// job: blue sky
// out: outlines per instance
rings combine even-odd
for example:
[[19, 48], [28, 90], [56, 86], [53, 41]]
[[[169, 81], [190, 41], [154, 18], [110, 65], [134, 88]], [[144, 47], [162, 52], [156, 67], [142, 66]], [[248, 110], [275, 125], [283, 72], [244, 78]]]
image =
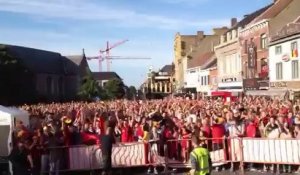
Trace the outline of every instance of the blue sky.
[[[173, 43], [176, 32], [184, 34], [195, 34], [198, 29], [210, 33], [212, 27], [228, 26], [232, 17], [236, 17], [240, 19], [245, 15], [258, 9], [272, 2], [272, 0], [0, 0], [0, 43], [25, 46], [59, 52], [65, 55], [76, 55], [82, 53], [82, 48], [85, 48], [87, 56], [97, 56], [99, 50], [104, 48], [107, 40], [113, 43], [127, 38], [129, 41], [111, 51], [111, 55], [130, 57], [151, 57], [151, 60], [117, 60], [112, 62], [112, 71], [116, 71], [124, 80], [127, 85], [132, 85], [139, 86], [145, 78], [148, 69], [151, 65], [157, 70], [166, 64], [170, 64], [173, 59]], [[98, 63], [94, 60], [89, 63], [92, 71], [98, 71]]]

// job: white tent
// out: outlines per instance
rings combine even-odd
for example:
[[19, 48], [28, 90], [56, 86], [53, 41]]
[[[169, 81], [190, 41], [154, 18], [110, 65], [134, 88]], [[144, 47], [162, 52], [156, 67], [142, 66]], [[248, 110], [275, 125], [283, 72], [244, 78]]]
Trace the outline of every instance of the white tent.
[[[15, 128], [16, 121], [22, 121], [25, 126], [29, 126], [29, 116], [28, 112], [25, 111], [14, 107], [5, 107], [0, 105], [0, 156], [8, 156], [13, 148], [13, 142], [12, 144], [13, 138], [13, 132]], [[13, 174], [12, 171], [12, 167], [10, 163], [9, 164], [9, 168], [8, 168], [11, 174]], [[0, 162], [0, 166], [4, 167], [5, 166], [5, 162]]]
[[25, 111], [14, 107], [5, 107], [0, 105], [0, 152], [0, 156], [7, 156], [10, 152], [12, 148], [13, 145], [12, 140], [12, 134], [14, 130], [16, 121], [22, 121], [25, 126], [28, 126], [29, 124], [29, 116], [28, 112]]

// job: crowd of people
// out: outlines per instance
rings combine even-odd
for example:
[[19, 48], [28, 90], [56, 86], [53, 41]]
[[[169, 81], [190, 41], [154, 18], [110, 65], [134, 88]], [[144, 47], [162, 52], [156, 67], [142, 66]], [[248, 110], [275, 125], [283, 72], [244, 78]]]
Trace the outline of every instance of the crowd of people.
[[[168, 145], [167, 154], [163, 151], [159, 151], [161, 155], [166, 154], [169, 158], [179, 160], [184, 163], [189, 160], [189, 156], [192, 146], [189, 140], [193, 137], [199, 138], [201, 145], [206, 145], [209, 149], [216, 150], [224, 146], [221, 138], [228, 137], [246, 137], [293, 138], [300, 139], [300, 101], [281, 100], [276, 98], [246, 96], [239, 98], [234, 101], [227, 101], [221, 98], [214, 99], [210, 98], [197, 100], [178, 98], [170, 98], [162, 100], [147, 100], [137, 101], [119, 100], [103, 102], [96, 102], [88, 103], [82, 102], [60, 103], [29, 105], [24, 105], [20, 107], [30, 113], [30, 126], [26, 127], [22, 122], [17, 122], [14, 133], [15, 137], [15, 143], [19, 143], [18, 147], [24, 147], [28, 151], [24, 154], [29, 161], [28, 167], [33, 169], [32, 173], [46, 172], [52, 174], [58, 174], [59, 169], [67, 169], [66, 158], [62, 155], [66, 154], [60, 149], [53, 149], [56, 147], [67, 147], [77, 145], [91, 145], [101, 143], [99, 136], [103, 135], [108, 127], [113, 129], [114, 137], [116, 142], [148, 142], [155, 139], [159, 144], [159, 150], [165, 150], [163, 146]], [[290, 166], [284, 166], [283, 170], [289, 172], [292, 170]], [[179, 138], [180, 141], [170, 141]], [[255, 168], [250, 164], [248, 168]], [[265, 169], [270, 168], [270, 166], [265, 166]]]

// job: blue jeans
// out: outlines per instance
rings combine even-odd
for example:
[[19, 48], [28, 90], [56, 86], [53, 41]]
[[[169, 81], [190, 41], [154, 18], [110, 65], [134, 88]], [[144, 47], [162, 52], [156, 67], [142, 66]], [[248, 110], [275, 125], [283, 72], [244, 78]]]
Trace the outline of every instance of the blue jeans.
[[49, 155], [43, 154], [41, 157], [41, 170], [42, 174], [44, 174], [49, 171]]
[[51, 161], [50, 164], [50, 171], [49, 175], [59, 175], [60, 163], [60, 161], [58, 160], [54, 161]]

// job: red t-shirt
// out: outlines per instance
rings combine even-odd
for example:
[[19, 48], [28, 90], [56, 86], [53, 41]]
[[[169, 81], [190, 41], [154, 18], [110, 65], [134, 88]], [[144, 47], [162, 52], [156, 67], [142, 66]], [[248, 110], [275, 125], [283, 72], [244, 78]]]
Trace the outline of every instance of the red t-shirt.
[[97, 120], [98, 124], [99, 129], [100, 127], [101, 135], [105, 134], [105, 121], [104, 117], [100, 117], [100, 121], [99, 119]]
[[211, 128], [208, 126], [203, 126], [203, 129], [202, 129], [205, 137], [210, 138], [211, 138]]
[[137, 125], [137, 129], [136, 133], [138, 137], [143, 137], [144, 134], [143, 129], [141, 125], [139, 125], [138, 127]]
[[90, 145], [97, 144], [101, 143], [99, 141], [99, 139], [96, 135], [83, 132], [81, 134], [82, 142], [85, 144]]
[[172, 133], [170, 129], [165, 129], [163, 134], [165, 139], [168, 139], [166, 140], [171, 139], [172, 139]]
[[188, 134], [184, 134], [182, 137], [183, 141], [182, 139], [181, 144], [182, 148], [186, 148], [185, 149], [188, 147], [188, 142], [190, 141], [185, 139], [190, 139], [190, 135]]
[[123, 127], [122, 126], [121, 133], [121, 142], [132, 142], [133, 140], [133, 132], [131, 127], [127, 126]]
[[247, 125], [246, 130], [246, 136], [251, 138], [255, 138], [256, 137], [257, 129], [257, 125], [253, 123], [251, 123]]
[[63, 128], [64, 138], [64, 142], [65, 146], [69, 146], [71, 141], [71, 138], [69, 129], [66, 127]]
[[215, 124], [211, 127], [212, 133], [212, 138], [214, 138], [216, 139], [213, 139], [213, 143], [219, 143], [219, 144], [223, 142], [223, 139], [220, 138], [223, 138], [225, 135], [225, 129], [224, 125], [220, 124]]

